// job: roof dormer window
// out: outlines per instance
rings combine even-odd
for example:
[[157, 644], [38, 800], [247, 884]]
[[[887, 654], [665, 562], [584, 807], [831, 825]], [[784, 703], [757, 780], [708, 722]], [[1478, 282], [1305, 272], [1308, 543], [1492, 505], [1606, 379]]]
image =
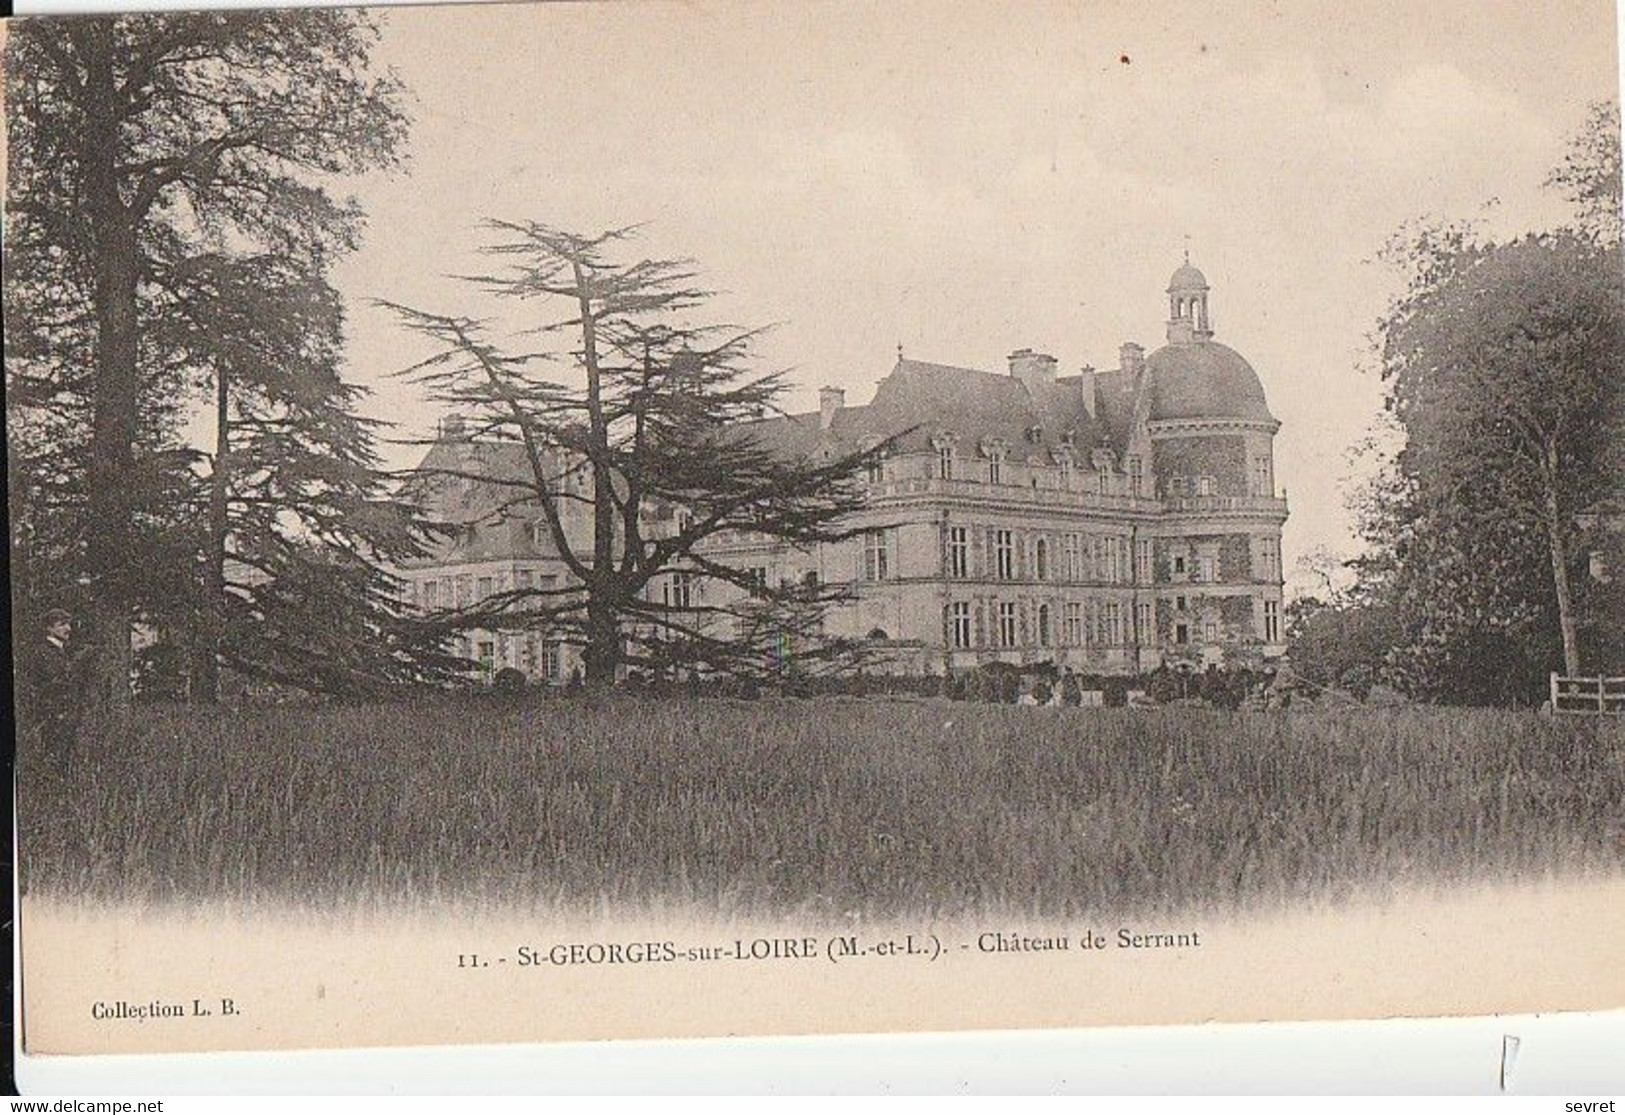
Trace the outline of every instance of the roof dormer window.
[[980, 448], [988, 463], [987, 477], [990, 484], [1000, 484], [1004, 482], [1002, 468], [1008, 449], [1006, 442], [999, 438], [988, 438], [982, 442]]

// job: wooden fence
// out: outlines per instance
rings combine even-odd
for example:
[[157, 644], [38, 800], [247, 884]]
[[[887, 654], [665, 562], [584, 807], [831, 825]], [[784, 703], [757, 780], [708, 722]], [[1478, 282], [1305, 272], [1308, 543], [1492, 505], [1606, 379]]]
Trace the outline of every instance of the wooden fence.
[[1625, 677], [1563, 677], [1554, 672], [1550, 676], [1550, 706], [1555, 713], [1602, 715], [1606, 714], [1625, 715]]

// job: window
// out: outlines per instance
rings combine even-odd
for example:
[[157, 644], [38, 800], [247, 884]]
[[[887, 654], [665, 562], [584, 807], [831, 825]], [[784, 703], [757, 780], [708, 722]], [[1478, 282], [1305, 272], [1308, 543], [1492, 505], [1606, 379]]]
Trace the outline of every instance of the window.
[[1040, 647], [1049, 647], [1051, 639], [1051, 612], [1048, 604], [1039, 604], [1037, 611], [1037, 639]]
[[1175, 625], [1175, 642], [1179, 645], [1188, 645], [1189, 641], [1189, 626], [1183, 622]]
[[1204, 628], [1204, 641], [1209, 645], [1218, 643], [1218, 627], [1215, 622], [1210, 620], [1205, 623]]
[[1039, 580], [1049, 580], [1049, 556], [1047, 539], [1039, 537], [1034, 544], [1034, 576]]
[[1063, 540], [1063, 554], [1064, 570], [1063, 575], [1066, 580], [1075, 582], [1081, 579], [1080, 547], [1081, 537], [1076, 534], [1067, 534]]
[[1215, 579], [1214, 559], [1210, 556], [1198, 556], [1194, 559], [1193, 580], [1197, 582], [1212, 583]]
[[530, 531], [531, 545], [536, 548], [546, 547], [550, 541], [550, 532], [546, 520], [537, 520], [531, 524]]
[[439, 604], [438, 581], [430, 578], [423, 586], [423, 599], [425, 608], [437, 608]]
[[1013, 647], [1017, 645], [1017, 605], [1013, 602], [1003, 602], [998, 605], [998, 628], [999, 646], [1004, 647]]
[[997, 578], [1007, 580], [1015, 579], [1015, 550], [1012, 531], [1008, 530], [995, 530], [994, 535], [995, 569]]
[[1184, 496], [1186, 491], [1186, 478], [1182, 476], [1175, 476], [1169, 480], [1169, 495], [1175, 498], [1180, 498]]
[[1074, 602], [1064, 604], [1063, 617], [1063, 637], [1066, 645], [1073, 646], [1083, 646], [1083, 617], [1081, 604]]
[[482, 638], [477, 643], [477, 657], [480, 671], [488, 680], [495, 671], [496, 659], [496, 648], [494, 640]]
[[478, 577], [477, 586], [477, 600], [483, 600], [493, 595], [494, 589], [494, 581], [492, 577], [486, 576]]
[[1097, 493], [1101, 495], [1109, 494], [1110, 488], [1110, 474], [1107, 469], [1103, 468], [1098, 470], [1096, 475], [1097, 485]]
[[970, 574], [970, 561], [969, 530], [965, 527], [950, 527], [948, 533], [948, 549], [947, 554], [948, 576], [955, 578], [967, 578]]
[[868, 479], [870, 483], [882, 483], [886, 478], [886, 463], [884, 457], [873, 459], [867, 466]]
[[1278, 583], [1281, 579], [1281, 562], [1279, 541], [1272, 539], [1262, 539], [1260, 549], [1260, 559], [1259, 580], [1271, 583]]
[[1129, 479], [1129, 488], [1130, 494], [1138, 496], [1143, 494], [1143, 470], [1142, 459], [1136, 455], [1127, 457], [1127, 471]]
[[558, 642], [544, 639], [541, 645], [538, 674], [543, 678], [549, 681], [555, 681], [560, 679], [562, 675], [562, 647]]
[[1183, 612], [1187, 610], [1187, 597], [1181, 595], [1175, 598], [1175, 606], [1177, 611]]
[[951, 644], [955, 649], [965, 649], [972, 647], [972, 628], [971, 605], [967, 602], [957, 602], [949, 606], [949, 628]]
[[988, 459], [988, 482], [991, 484], [1000, 484], [1003, 482], [1002, 477], [1002, 456], [994, 455]]
[[1150, 540], [1143, 539], [1137, 541], [1135, 545], [1135, 583], [1147, 585], [1152, 583], [1154, 570], [1152, 544]]
[[954, 452], [952, 446], [945, 445], [938, 447], [938, 470], [941, 480], [952, 480], [954, 476]]
[[1060, 475], [1062, 488], [1069, 491], [1074, 485], [1074, 462], [1069, 454], [1060, 459]]
[[1108, 602], [1103, 607], [1103, 642], [1110, 647], [1123, 644], [1122, 608], [1120, 604], [1116, 602]]
[[529, 589], [533, 587], [534, 583], [534, 576], [531, 570], [524, 569], [516, 571], [516, 584], [519, 589]]
[[1152, 608], [1150, 602], [1140, 602], [1135, 605], [1135, 643], [1144, 646], [1155, 646], [1155, 634], [1152, 617]]
[[1259, 456], [1252, 459], [1251, 486], [1252, 495], [1262, 497], [1268, 497], [1273, 495], [1273, 482], [1271, 472], [1271, 464], [1269, 456]]
[[693, 524], [693, 516], [691, 512], [686, 510], [678, 510], [675, 515], [675, 522], [676, 532], [680, 534], [690, 529]]
[[1275, 601], [1265, 601], [1263, 605], [1264, 631], [1264, 640], [1269, 643], [1275, 643], [1280, 641], [1280, 625], [1279, 604]]
[[864, 579], [870, 581], [880, 581], [888, 579], [891, 574], [891, 566], [889, 542], [889, 532], [885, 530], [871, 530], [864, 535]]
[[667, 607], [675, 609], [691, 609], [694, 592], [694, 579], [692, 573], [680, 571], [670, 574], [663, 588], [663, 602]]
[[1214, 494], [1215, 482], [1213, 476], [1203, 475], [1196, 478], [1196, 494], [1199, 496], [1210, 496]]
[[768, 586], [768, 571], [766, 567], [760, 566], [747, 567], [745, 571], [749, 589], [752, 595], [760, 594]]
[[1181, 554], [1177, 554], [1172, 557], [1172, 570], [1175, 575], [1184, 575], [1187, 571], [1187, 559], [1185, 555]]

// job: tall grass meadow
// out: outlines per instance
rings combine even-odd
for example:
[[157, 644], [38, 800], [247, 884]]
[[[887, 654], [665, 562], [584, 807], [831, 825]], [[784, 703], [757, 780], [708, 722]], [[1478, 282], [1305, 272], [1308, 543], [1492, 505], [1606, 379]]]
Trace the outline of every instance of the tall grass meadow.
[[693, 907], [725, 915], [852, 918], [997, 912], [1044, 917], [1327, 900], [1404, 884], [1448, 884], [1625, 870], [1625, 725], [1516, 712], [1403, 708], [1239, 713], [1198, 710], [1035, 709], [929, 700], [642, 700], [624, 697], [512, 704], [489, 699], [348, 707], [142, 708], [125, 738], [91, 744], [63, 796], [24, 801], [24, 883], [31, 893], [126, 901], [260, 901], [300, 905], [481, 903], [565, 911]]

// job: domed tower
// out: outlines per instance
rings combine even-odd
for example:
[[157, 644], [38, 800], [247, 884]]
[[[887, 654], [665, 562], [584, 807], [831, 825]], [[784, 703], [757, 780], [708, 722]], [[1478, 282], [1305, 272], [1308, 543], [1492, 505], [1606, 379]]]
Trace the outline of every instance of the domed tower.
[[1156, 540], [1156, 576], [1159, 640], [1165, 659], [1196, 664], [1257, 660], [1284, 651], [1280, 538], [1287, 512], [1284, 498], [1276, 495], [1272, 440], [1280, 425], [1269, 410], [1260, 380], [1249, 362], [1236, 351], [1213, 340], [1208, 280], [1187, 258], [1169, 281], [1168, 343], [1146, 358], [1144, 424], [1151, 444], [1153, 474], [1162, 509]]

